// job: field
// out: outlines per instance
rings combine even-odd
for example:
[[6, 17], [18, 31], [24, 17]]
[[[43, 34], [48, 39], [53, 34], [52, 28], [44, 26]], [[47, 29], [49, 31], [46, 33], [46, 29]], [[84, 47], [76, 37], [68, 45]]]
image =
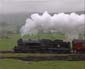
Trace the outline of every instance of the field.
[[[20, 69], [18, 68], [23, 69], [85, 69], [85, 61], [24, 61], [12, 59], [0, 59], [0, 69]], [[10, 38], [5, 39], [7, 38], [0, 39], [0, 50], [9, 50], [13, 49], [13, 48], [16, 44], [17, 39], [21, 38], [20, 37], [20, 35], [15, 35], [17, 34], [10, 36], [8, 37]], [[53, 34], [55, 35], [40, 35], [36, 36], [35, 34], [35, 36], [33, 35], [29, 37], [30, 36], [26, 36], [23, 38], [40, 38], [38, 39], [43, 38], [56, 39], [54, 38], [64, 39], [64, 35], [57, 35]], [[24, 56], [22, 55], [26, 56], [30, 54], [14, 54], [16, 55], [12, 54], [0, 54], [1, 57], [1, 55], [6, 56]], [[31, 53], [30, 55], [32, 55]]]
[[85, 62], [83, 61], [43, 61], [33, 62], [29, 62], [17, 60], [9, 59], [11, 60], [7, 59], [4, 59], [6, 60], [0, 60], [0, 69], [85, 69]]
[[[18, 34], [14, 34], [14, 35], [9, 36], [9, 38], [4, 38], [2, 39], [1, 37], [0, 42], [0, 50], [9, 50], [13, 49], [14, 45], [15, 46], [18, 39], [22, 37]], [[42, 39], [43, 38], [54, 39], [58, 38], [59, 39], [63, 39], [64, 37], [64, 35], [62, 34], [56, 34], [58, 35], [54, 34], [50, 35], [51, 34], [40, 34], [38, 35], [28, 35], [23, 37], [23, 38], [28, 39], [28, 38], [31, 39], [29, 38], [36, 39]]]

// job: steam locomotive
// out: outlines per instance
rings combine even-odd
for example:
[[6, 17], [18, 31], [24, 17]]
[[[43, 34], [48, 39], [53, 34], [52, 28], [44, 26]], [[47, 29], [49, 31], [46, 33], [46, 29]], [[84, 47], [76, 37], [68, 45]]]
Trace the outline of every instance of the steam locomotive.
[[22, 53], [85, 53], [85, 40], [81, 40], [77, 39], [78, 40], [75, 39], [71, 42], [67, 42], [63, 40], [55, 39], [57, 40], [43, 39], [31, 39], [27, 40], [19, 39], [17, 42], [17, 46], [15, 46], [13, 50], [15, 51], [13, 52]]

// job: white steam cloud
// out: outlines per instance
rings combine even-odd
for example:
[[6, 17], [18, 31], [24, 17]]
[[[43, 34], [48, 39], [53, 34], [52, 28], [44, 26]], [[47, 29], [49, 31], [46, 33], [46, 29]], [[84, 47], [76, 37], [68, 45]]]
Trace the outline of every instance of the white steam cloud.
[[71, 33], [71, 34], [74, 33], [74, 34], [77, 33], [77, 34], [85, 32], [84, 31], [84, 26], [85, 14], [83, 14], [79, 15], [75, 13], [67, 14], [62, 13], [56, 14], [55, 13], [52, 17], [49, 13], [48, 15], [48, 12], [45, 12], [41, 15], [37, 14], [33, 14], [32, 13], [31, 18], [27, 18], [25, 25], [22, 26], [20, 30], [21, 35], [23, 36], [24, 35], [31, 34], [46, 33], [62, 32], [66, 34]]

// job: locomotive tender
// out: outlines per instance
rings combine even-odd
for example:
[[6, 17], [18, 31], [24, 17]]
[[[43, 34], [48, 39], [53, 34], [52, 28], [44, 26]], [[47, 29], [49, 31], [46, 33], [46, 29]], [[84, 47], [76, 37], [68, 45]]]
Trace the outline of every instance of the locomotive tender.
[[[16, 47], [15, 45], [14, 52], [23, 53], [85, 53], [85, 40], [73, 40], [71, 45], [71, 42], [67, 42], [62, 40], [56, 39], [57, 40], [43, 39], [31, 39], [27, 40], [19, 39], [17, 42], [17, 46]], [[74, 52], [71, 52], [72, 51]]]

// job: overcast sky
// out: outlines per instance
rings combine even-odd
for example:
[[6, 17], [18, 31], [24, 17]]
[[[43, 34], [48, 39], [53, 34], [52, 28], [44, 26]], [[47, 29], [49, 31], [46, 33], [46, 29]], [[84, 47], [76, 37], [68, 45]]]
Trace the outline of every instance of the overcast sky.
[[0, 0], [0, 13], [6, 14], [9, 13], [26, 12], [42, 12], [46, 11], [51, 12], [62, 12], [77, 11], [83, 11], [84, 9], [84, 0]]

